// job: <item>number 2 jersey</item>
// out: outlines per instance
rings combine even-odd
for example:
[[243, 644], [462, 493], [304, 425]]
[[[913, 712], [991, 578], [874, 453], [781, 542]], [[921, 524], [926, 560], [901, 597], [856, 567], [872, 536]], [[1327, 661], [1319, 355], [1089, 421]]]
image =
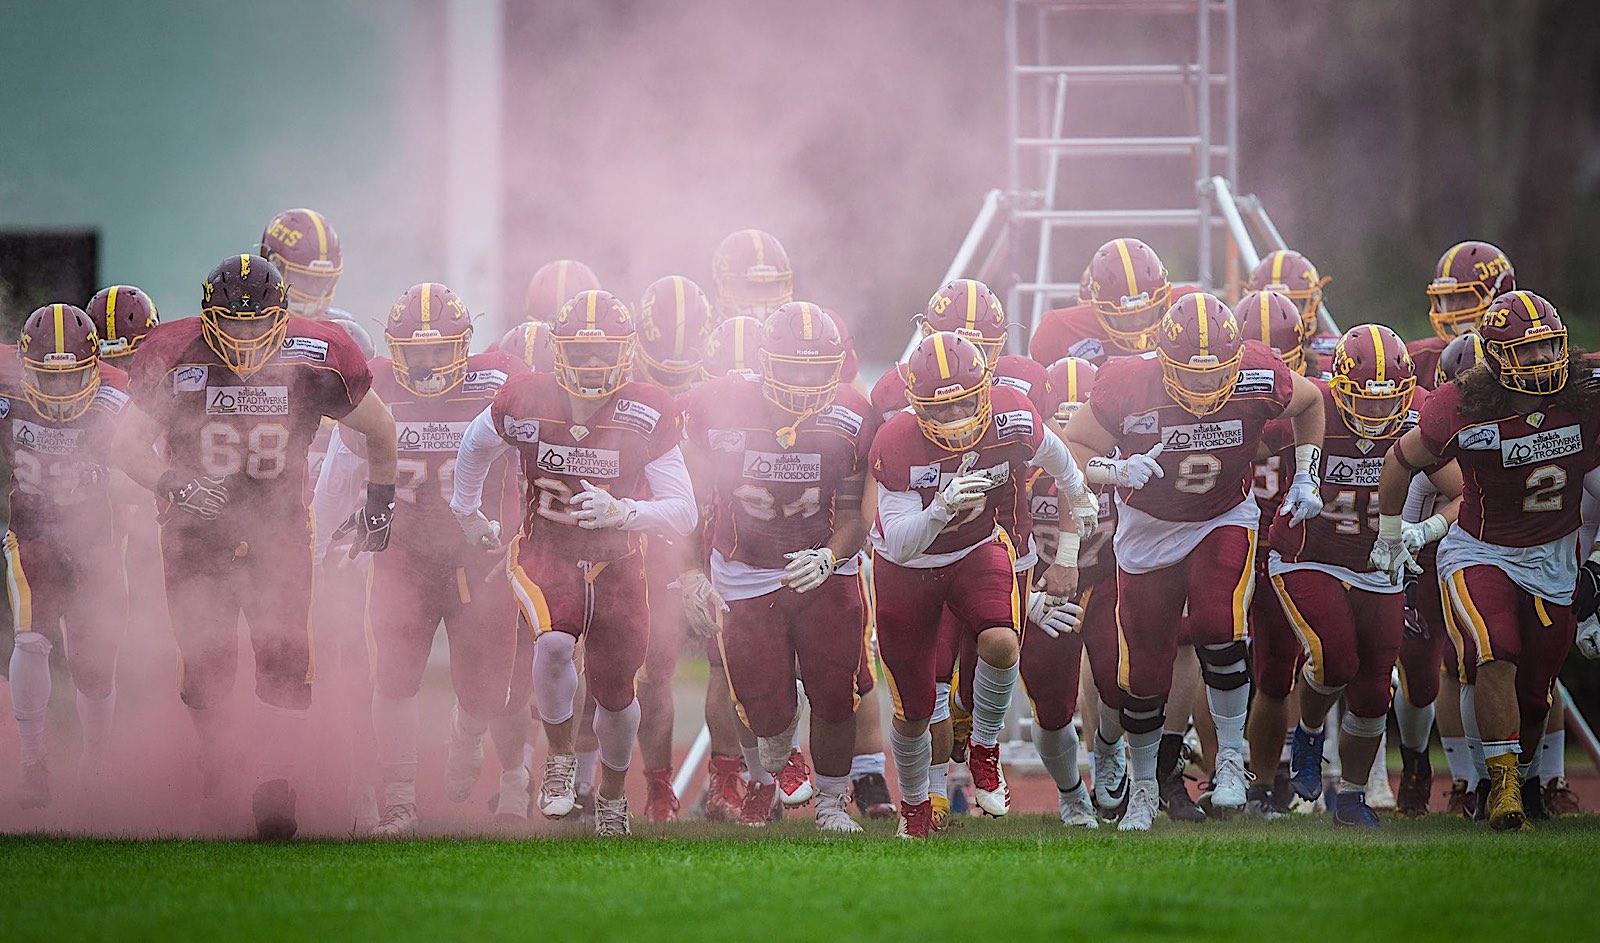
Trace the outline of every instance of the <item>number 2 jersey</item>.
[[21, 380], [21, 366], [15, 345], [0, 345], [0, 430], [5, 458], [11, 470], [8, 529], [20, 539], [57, 538], [69, 545], [104, 540], [111, 515], [109, 448], [118, 420], [128, 399], [124, 389], [128, 377], [122, 370], [104, 363], [99, 365], [100, 386], [85, 413], [63, 424], [41, 416], [27, 399]]

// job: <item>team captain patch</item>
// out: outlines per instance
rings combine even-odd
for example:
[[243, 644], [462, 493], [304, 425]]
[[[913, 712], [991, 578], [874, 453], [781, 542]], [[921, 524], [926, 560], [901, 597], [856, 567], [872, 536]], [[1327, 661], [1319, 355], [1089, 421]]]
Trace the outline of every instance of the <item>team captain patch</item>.
[[653, 432], [662, 417], [659, 411], [641, 402], [628, 399], [617, 399], [613, 417], [616, 422], [636, 428], [647, 434]]

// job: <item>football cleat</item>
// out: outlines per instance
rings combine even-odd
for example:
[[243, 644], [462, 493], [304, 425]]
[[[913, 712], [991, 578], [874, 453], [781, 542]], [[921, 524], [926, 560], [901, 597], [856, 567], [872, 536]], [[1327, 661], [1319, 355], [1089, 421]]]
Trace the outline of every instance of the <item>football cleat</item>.
[[1397, 807], [1397, 799], [1390, 784], [1386, 771], [1382, 766], [1375, 764], [1367, 786], [1366, 795], [1368, 804], [1371, 808], [1384, 811], [1394, 811]]
[[252, 808], [258, 838], [262, 840], [287, 840], [293, 838], [297, 831], [296, 810], [296, 793], [290, 786], [288, 780], [280, 778], [266, 781], [257, 786], [252, 796]]
[[1521, 781], [1521, 795], [1524, 812], [1528, 821], [1532, 822], [1545, 820], [1550, 817], [1544, 806], [1542, 786], [1539, 777], [1535, 776]]
[[951, 803], [948, 797], [930, 793], [929, 800], [932, 804], [932, 826], [934, 831], [944, 831], [949, 825], [951, 810]]
[[1245, 813], [1248, 817], [1260, 819], [1266, 821], [1272, 821], [1283, 818], [1285, 813], [1277, 808], [1273, 800], [1272, 793], [1266, 786], [1259, 784], [1251, 784], [1247, 790], [1247, 798], [1245, 808]]
[[741, 816], [743, 780], [741, 776], [742, 758], [732, 755], [712, 754], [709, 760], [707, 792], [704, 802], [705, 820], [717, 822], [738, 822]]
[[538, 806], [541, 814], [548, 818], [559, 819], [572, 813], [576, 805], [576, 776], [577, 766], [575, 754], [552, 754], [547, 758], [538, 797]]
[[1332, 819], [1337, 825], [1362, 827], [1373, 830], [1380, 830], [1380, 821], [1376, 812], [1368, 805], [1365, 794], [1361, 792], [1336, 792], [1333, 797]]
[[646, 820], [653, 822], [667, 822], [676, 820], [679, 807], [679, 801], [672, 786], [672, 768], [666, 768], [644, 771], [647, 788]]
[[1070, 790], [1058, 790], [1058, 811], [1062, 823], [1067, 826], [1097, 830], [1099, 822], [1088, 789], [1080, 779], [1079, 785]]
[[1479, 779], [1473, 792], [1471, 819], [1476, 822], [1486, 822], [1488, 818], [1490, 783], [1489, 778]]
[[1452, 779], [1450, 791], [1447, 800], [1446, 812], [1464, 817], [1470, 820], [1473, 816], [1473, 808], [1475, 804], [1475, 794], [1469, 787], [1468, 781], [1462, 779]]
[[785, 807], [798, 807], [810, 802], [814, 794], [814, 788], [810, 778], [810, 769], [801, 750], [792, 748], [788, 760], [777, 776], [780, 800]]
[[1114, 743], [1105, 743], [1096, 731], [1093, 753], [1094, 802], [1101, 816], [1109, 820], [1119, 818], [1127, 808], [1129, 790], [1129, 781], [1124, 738], [1119, 737]]
[[982, 745], [969, 741], [969, 755], [967, 763], [974, 787], [975, 802], [983, 813], [1000, 818], [1008, 813], [1010, 798], [1009, 791], [1000, 762], [999, 747]]
[[458, 703], [452, 707], [445, 771], [447, 799], [456, 803], [464, 802], [470, 795], [480, 776], [484, 760], [484, 749], [481, 735], [474, 736], [462, 730], [460, 724], [460, 708]]
[[1158, 747], [1157, 774], [1158, 808], [1166, 812], [1171, 820], [1197, 823], [1206, 821], [1207, 813], [1193, 798], [1189, 792], [1184, 771], [1187, 761], [1182, 738], [1175, 734], [1163, 734]]
[[519, 765], [513, 769], [501, 771], [498, 794], [494, 817], [496, 823], [502, 825], [517, 825], [526, 823], [530, 799], [528, 788], [531, 777], [526, 767]]
[[351, 784], [346, 792], [353, 823], [353, 832], [358, 835], [370, 833], [380, 821], [380, 815], [372, 787]]
[[777, 795], [778, 785], [775, 780], [765, 783], [751, 782], [747, 784], [746, 790], [738, 821], [745, 826], [756, 828], [764, 827], [769, 823], [776, 820], [781, 814], [777, 806]]
[[926, 800], [920, 804], [912, 805], [904, 802], [900, 803], [900, 817], [897, 829], [897, 836], [906, 839], [926, 839], [933, 833], [931, 800]]
[[1548, 815], [1558, 817], [1572, 816], [1581, 814], [1582, 810], [1576, 796], [1568, 786], [1566, 777], [1553, 777], [1545, 783], [1543, 791], [1543, 805]]
[[23, 764], [21, 778], [16, 795], [19, 804], [23, 809], [42, 808], [47, 807], [50, 802], [49, 773], [44, 759], [31, 763]]
[[1322, 776], [1323, 752], [1327, 729], [1312, 734], [1301, 725], [1297, 724], [1292, 734], [1291, 751], [1291, 780], [1295, 793], [1301, 798], [1309, 801], [1317, 799], [1321, 795], [1323, 787]]
[[1118, 831], [1149, 831], [1153, 823], [1158, 810], [1158, 801], [1156, 783], [1150, 780], [1138, 780], [1132, 782], [1129, 791], [1127, 808], [1118, 825]]
[[1426, 748], [1414, 751], [1401, 747], [1402, 770], [1399, 789], [1396, 798], [1396, 806], [1400, 815], [1410, 818], [1427, 816], [1432, 782], [1432, 771], [1431, 762]]
[[890, 795], [885, 777], [878, 773], [866, 773], [853, 779], [851, 789], [853, 800], [862, 815], [870, 819], [881, 819], [888, 818], [896, 814], [894, 803]]
[[595, 799], [595, 834], [600, 837], [619, 837], [631, 835], [628, 801], [626, 797], [609, 798], [596, 794]]
[[414, 804], [387, 806], [378, 822], [369, 833], [371, 837], [382, 839], [397, 839], [414, 837], [417, 831], [418, 815]]
[[1486, 804], [1488, 824], [1496, 831], [1524, 831], [1531, 830], [1523, 804], [1521, 784], [1517, 775], [1517, 758], [1515, 754], [1507, 753], [1487, 758], [1490, 786]]
[[815, 813], [816, 826], [821, 832], [841, 834], [861, 833], [864, 828], [849, 815], [847, 797], [843, 795], [832, 795], [824, 794], [817, 798]]
[[1211, 802], [1212, 809], [1225, 813], [1241, 810], [1246, 804], [1246, 775], [1241, 751], [1231, 748], [1221, 748], [1218, 752], [1212, 779]]

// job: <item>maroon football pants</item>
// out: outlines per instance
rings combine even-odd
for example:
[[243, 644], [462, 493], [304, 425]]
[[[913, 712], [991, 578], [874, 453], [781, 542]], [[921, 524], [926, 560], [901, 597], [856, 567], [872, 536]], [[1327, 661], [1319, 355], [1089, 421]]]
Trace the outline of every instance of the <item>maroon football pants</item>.
[[1523, 727], [1536, 723], [1548, 713], [1554, 681], [1576, 637], [1576, 619], [1572, 608], [1534, 596], [1516, 584], [1504, 571], [1489, 565], [1472, 565], [1454, 573], [1446, 585], [1458, 638], [1462, 674], [1466, 675], [1466, 666], [1478, 666], [1495, 660], [1516, 664], [1516, 694]]
[[1385, 717], [1391, 702], [1390, 680], [1403, 634], [1404, 598], [1402, 593], [1375, 593], [1349, 586], [1330, 574], [1314, 570], [1295, 570], [1272, 577], [1272, 585], [1293, 628], [1299, 636], [1306, 653], [1305, 678], [1322, 690], [1342, 688], [1348, 710], [1359, 718]]

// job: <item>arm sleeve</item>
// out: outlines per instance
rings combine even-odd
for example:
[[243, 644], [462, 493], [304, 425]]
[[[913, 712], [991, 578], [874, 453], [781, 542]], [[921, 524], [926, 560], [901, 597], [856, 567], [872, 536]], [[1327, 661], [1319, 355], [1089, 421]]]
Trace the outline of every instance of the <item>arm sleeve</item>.
[[632, 501], [636, 515], [626, 526], [627, 531], [671, 532], [685, 537], [692, 532], [699, 518], [693, 490], [681, 449], [674, 446], [645, 466], [644, 473], [653, 499]]
[[470, 514], [480, 508], [484, 484], [492, 464], [512, 448], [496, 431], [490, 407], [486, 407], [467, 427], [458, 451], [454, 475], [454, 488], [450, 504], [452, 511], [458, 514]]
[[1412, 476], [1402, 516], [1403, 521], [1409, 523], [1417, 523], [1433, 512], [1439, 492], [1425, 473]]
[[332, 433], [315, 488], [311, 509], [315, 542], [313, 550], [313, 561], [320, 562], [325, 556], [334, 530], [351, 509], [360, 505], [365, 495], [363, 484], [366, 478], [366, 461], [343, 443], [339, 430], [336, 426]]
[[891, 491], [880, 483], [878, 487], [877, 528], [880, 539], [878, 548], [891, 562], [903, 564], [917, 557], [931, 544], [948, 521], [937, 516], [938, 503], [931, 503], [924, 509], [918, 493], [907, 491]]
[[1082, 470], [1078, 467], [1066, 445], [1051, 429], [1045, 427], [1043, 437], [1031, 463], [1053, 477], [1057, 484], [1058, 492], [1064, 495], [1071, 495], [1083, 490], [1086, 486]]

